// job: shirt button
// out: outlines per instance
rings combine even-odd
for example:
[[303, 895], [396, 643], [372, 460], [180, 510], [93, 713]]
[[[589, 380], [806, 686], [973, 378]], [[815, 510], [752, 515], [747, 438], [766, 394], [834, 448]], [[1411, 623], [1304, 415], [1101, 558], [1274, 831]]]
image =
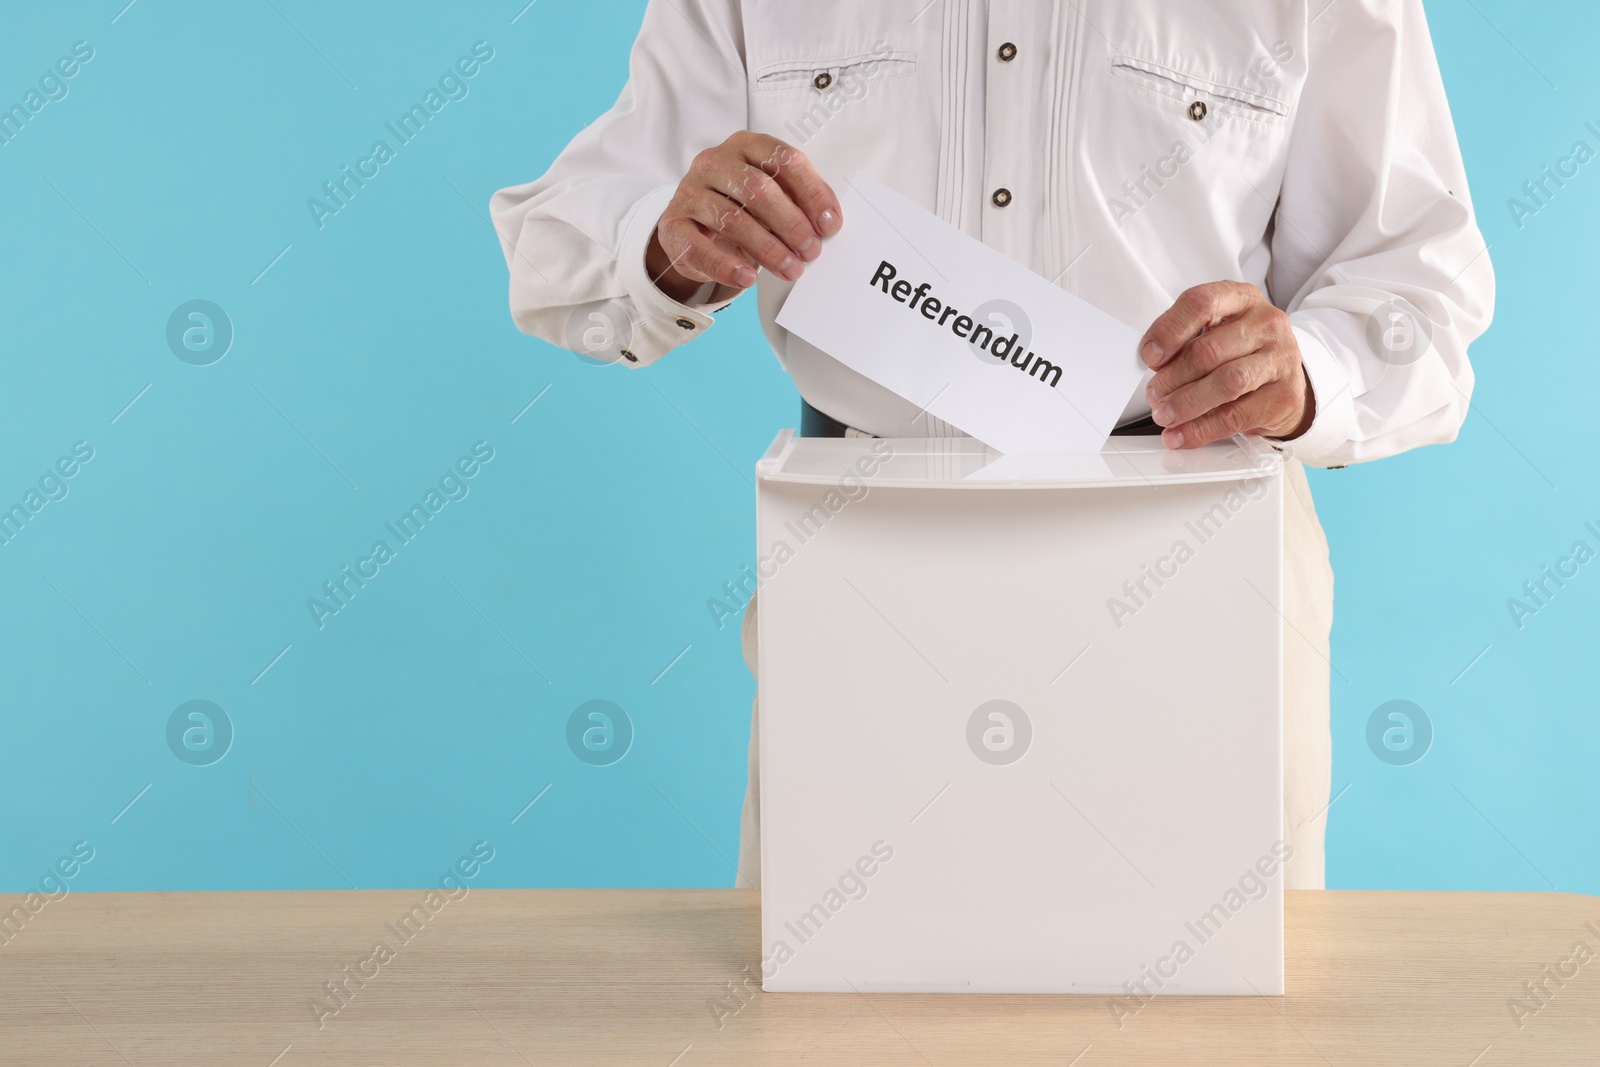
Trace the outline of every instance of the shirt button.
[[635, 354], [627, 349], [621, 349], [621, 354], [628, 362], [637, 362], [638, 358]]
[[1010, 62], [1017, 56], [1017, 48], [1014, 43], [1008, 42], [1000, 46], [997, 53], [998, 58], [1003, 62]]
[[820, 91], [824, 91], [828, 89], [833, 82], [833, 76], [827, 72], [823, 72], [816, 75], [813, 82], [814, 87]]
[[678, 318], [676, 321], [676, 325], [685, 330], [691, 330], [696, 328], [696, 324], [692, 320], [685, 318]]
[[1187, 113], [1190, 119], [1196, 121], [1201, 121], [1206, 117], [1208, 110], [1207, 105], [1202, 101], [1195, 101], [1188, 106]]
[[1012, 194], [1007, 188], [998, 188], [993, 193], [991, 199], [994, 206], [1003, 208], [1011, 203], [1012, 199]]

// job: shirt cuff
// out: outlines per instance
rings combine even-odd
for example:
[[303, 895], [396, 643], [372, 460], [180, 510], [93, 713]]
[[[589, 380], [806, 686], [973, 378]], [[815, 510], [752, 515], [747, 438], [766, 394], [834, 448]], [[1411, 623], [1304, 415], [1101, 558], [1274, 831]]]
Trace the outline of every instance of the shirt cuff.
[[646, 252], [659, 219], [675, 193], [676, 185], [658, 187], [638, 202], [625, 222], [618, 250], [619, 277], [635, 314], [628, 335], [618, 339], [618, 348], [612, 355], [623, 365], [639, 367], [650, 364], [672, 349], [703, 334], [713, 323], [706, 299], [716, 287], [709, 282], [690, 297], [694, 303], [684, 303], [674, 300], [661, 291], [650, 276], [645, 263]]
[[1353, 438], [1355, 422], [1351, 380], [1347, 372], [1327, 344], [1306, 329], [1294, 325], [1293, 329], [1316, 407], [1311, 426], [1298, 438], [1279, 442], [1295, 458], [1308, 465], [1316, 467], [1342, 466], [1337, 453]]

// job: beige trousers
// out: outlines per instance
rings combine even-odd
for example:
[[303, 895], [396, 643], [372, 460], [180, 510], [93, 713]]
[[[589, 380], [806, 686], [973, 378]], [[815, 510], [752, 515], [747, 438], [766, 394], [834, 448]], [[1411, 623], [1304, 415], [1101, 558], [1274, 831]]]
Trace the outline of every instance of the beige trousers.
[[[1283, 611], [1284, 619], [1284, 818], [1291, 859], [1285, 864], [1286, 889], [1320, 889], [1325, 887], [1325, 830], [1331, 783], [1330, 691], [1329, 638], [1332, 618], [1333, 580], [1324, 533], [1318, 520], [1302, 463], [1285, 456]], [[758, 746], [759, 694], [753, 705], [747, 790], [743, 808], [736, 887], [760, 885], [760, 839]], [[742, 626], [742, 647], [746, 665], [757, 678], [755, 597], [746, 608]]]

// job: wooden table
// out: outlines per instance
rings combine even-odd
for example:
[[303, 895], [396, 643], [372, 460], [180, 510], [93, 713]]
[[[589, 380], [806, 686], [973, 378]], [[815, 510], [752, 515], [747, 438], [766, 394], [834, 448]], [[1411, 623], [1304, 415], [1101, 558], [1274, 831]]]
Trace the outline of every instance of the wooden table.
[[[620, 1064], [689, 1067], [701, 1064], [1021, 1065], [1026, 1064], [1402, 1065], [1600, 1064], [1600, 955], [1582, 964], [1570, 958], [1577, 941], [1600, 953], [1600, 898], [1560, 894], [1405, 892], [1290, 892], [1287, 907], [1287, 996], [1279, 998], [1160, 998], [1119, 1022], [1106, 997], [763, 994], [753, 983], [737, 1000], [729, 990], [759, 970], [758, 895], [738, 890], [475, 891], [438, 909], [406, 942], [392, 928], [425, 891], [74, 894], [44, 907], [0, 949], [0, 1063], [176, 1065]], [[1520, 1030], [1509, 1004], [1527, 981], [1547, 981], [1544, 1007], [1529, 999]], [[323, 985], [361, 972], [342, 1001], [329, 997]], [[1567, 971], [1561, 985], [1545, 978], [1545, 967]]]

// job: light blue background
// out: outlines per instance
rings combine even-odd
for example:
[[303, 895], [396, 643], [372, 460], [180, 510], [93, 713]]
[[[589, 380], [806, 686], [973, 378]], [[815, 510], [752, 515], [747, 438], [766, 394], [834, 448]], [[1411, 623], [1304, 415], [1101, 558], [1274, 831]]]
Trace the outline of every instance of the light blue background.
[[[0, 154], [6, 233], [0, 245], [0, 504], [9, 506], [80, 439], [95, 458], [0, 553], [0, 890], [23, 891], [79, 839], [97, 850], [72, 887], [105, 890], [424, 886], [479, 839], [497, 848], [477, 885], [725, 885], [732, 878], [752, 690], [733, 625], [718, 631], [705, 604], [751, 557], [753, 514], [749, 467], [778, 427], [795, 423], [795, 393], [761, 340], [751, 300], [739, 301], [706, 338], [643, 373], [595, 367], [516, 332], [506, 311], [504, 263], [484, 212], [494, 189], [536, 177], [568, 139], [615, 99], [643, 3], [495, 3], [351, 5], [100, 0], [8, 8], [0, 38], [0, 102], [10, 104], [79, 39], [96, 55]], [[1594, 452], [1594, 244], [1600, 233], [1600, 161], [1519, 229], [1505, 202], [1600, 120], [1592, 47], [1600, 17], [1591, 4], [1552, 3], [1530, 20], [1509, 0], [1427, 5], [1500, 290], [1494, 329], [1472, 349], [1479, 387], [1459, 443], [1312, 478], [1338, 574], [1333, 719], [1336, 748], [1328, 866], [1330, 886], [1600, 891], [1595, 646], [1600, 563], [1591, 564], [1519, 632], [1505, 602], [1600, 520]], [[469, 487], [319, 632], [304, 604], [481, 439], [496, 452]], [[496, 52], [469, 86], [319, 231], [304, 204], [479, 39]], [[568, 713], [589, 699], [615, 700], [634, 720], [633, 750], [609, 768], [579, 763], [563, 740]], [[174, 359], [163, 336], [172, 309], [197, 297], [222, 305], [237, 331], [230, 353], [208, 368]], [[225, 759], [205, 768], [179, 762], [164, 740], [172, 709], [198, 697], [226, 708], [238, 733]], [[1371, 710], [1398, 697], [1425, 707], [1438, 734], [1421, 762], [1396, 768], [1374, 758], [1364, 739]]]

